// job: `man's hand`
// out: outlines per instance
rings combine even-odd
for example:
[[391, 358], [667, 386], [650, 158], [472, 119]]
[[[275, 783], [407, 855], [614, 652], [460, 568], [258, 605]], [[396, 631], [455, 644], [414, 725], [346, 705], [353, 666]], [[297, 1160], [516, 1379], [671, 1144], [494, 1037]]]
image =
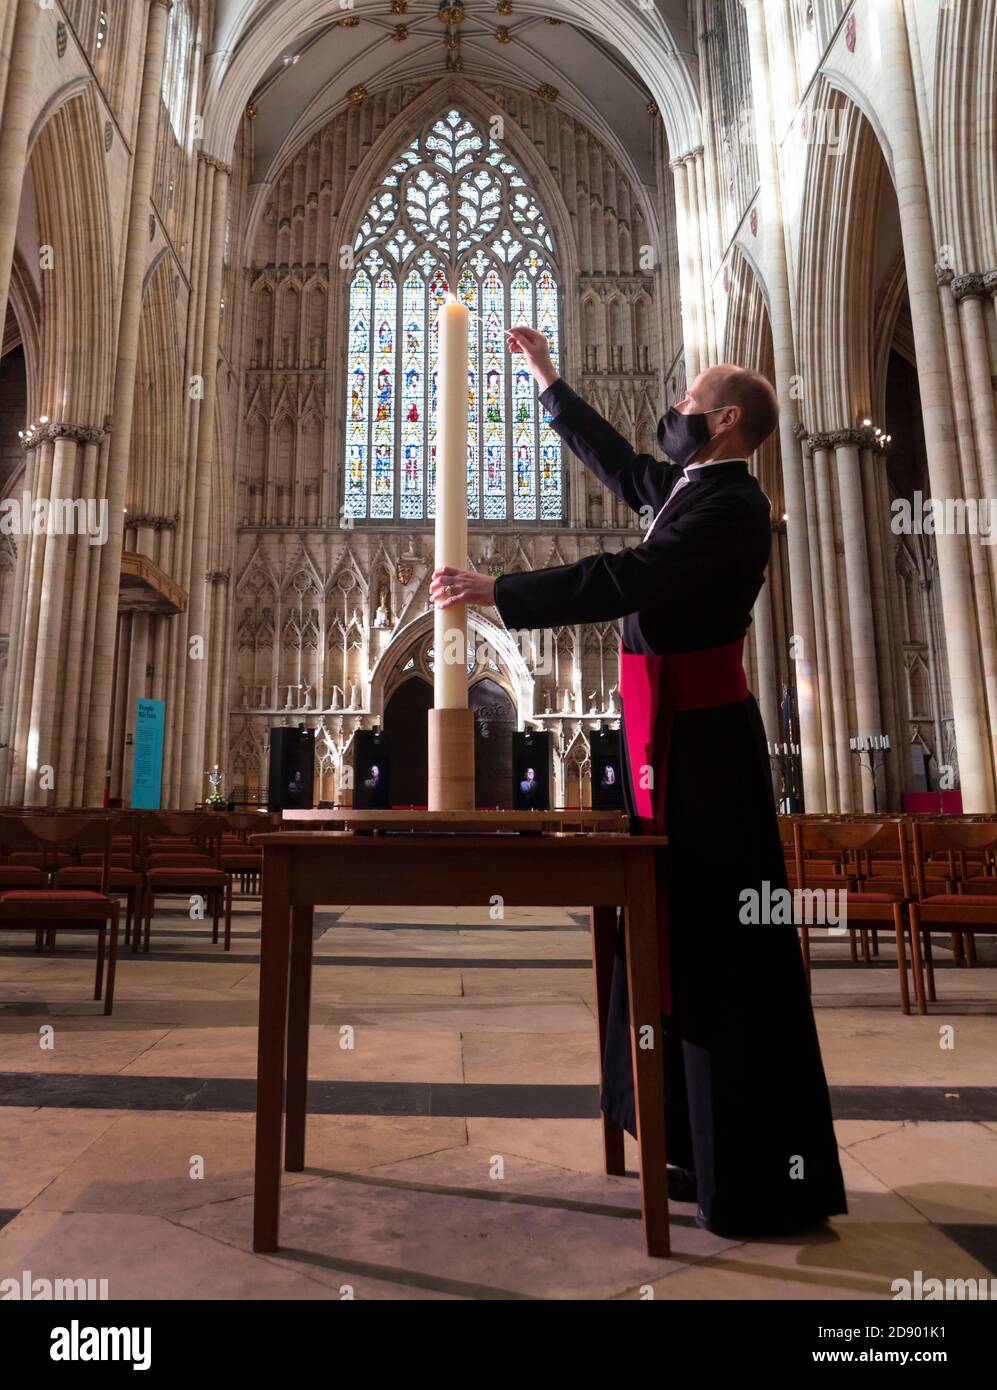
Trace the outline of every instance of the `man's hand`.
[[548, 342], [545, 336], [538, 331], [526, 326], [519, 326], [507, 331], [507, 342], [511, 352], [523, 352], [528, 369], [542, 390], [547, 388], [559, 379], [559, 374], [552, 362]]
[[491, 577], [450, 567], [435, 569], [429, 595], [438, 608], [446, 608], [455, 604], [473, 603], [482, 606], [494, 606], [494, 596], [495, 580]]

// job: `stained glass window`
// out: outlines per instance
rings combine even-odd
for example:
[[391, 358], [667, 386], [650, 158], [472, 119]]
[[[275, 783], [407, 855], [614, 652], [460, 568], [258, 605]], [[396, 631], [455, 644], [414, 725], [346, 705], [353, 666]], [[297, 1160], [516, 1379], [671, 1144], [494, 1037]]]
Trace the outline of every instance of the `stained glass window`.
[[553, 522], [563, 518], [562, 446], [537, 398], [536, 387], [517, 356], [509, 357], [504, 331], [516, 322], [536, 327], [547, 336], [556, 365], [560, 351], [559, 287], [555, 249], [540, 204], [502, 145], [457, 109], [430, 123], [401, 153], [377, 188], [354, 240], [355, 268], [349, 287], [346, 405], [345, 507], [355, 519], [419, 521], [435, 516], [438, 310], [449, 288], [471, 309], [469, 369], [468, 517], [479, 521]]

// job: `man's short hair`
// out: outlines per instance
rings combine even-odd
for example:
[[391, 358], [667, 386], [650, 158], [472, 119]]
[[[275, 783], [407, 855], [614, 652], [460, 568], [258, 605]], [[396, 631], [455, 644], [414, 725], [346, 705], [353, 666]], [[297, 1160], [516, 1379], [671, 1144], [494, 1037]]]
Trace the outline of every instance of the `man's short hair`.
[[724, 401], [717, 400], [717, 404], [737, 405], [741, 408], [740, 430], [745, 439], [749, 452], [753, 452], [763, 444], [776, 428], [779, 416], [779, 407], [776, 392], [770, 381], [761, 373], [744, 369], [735, 369], [720, 389]]

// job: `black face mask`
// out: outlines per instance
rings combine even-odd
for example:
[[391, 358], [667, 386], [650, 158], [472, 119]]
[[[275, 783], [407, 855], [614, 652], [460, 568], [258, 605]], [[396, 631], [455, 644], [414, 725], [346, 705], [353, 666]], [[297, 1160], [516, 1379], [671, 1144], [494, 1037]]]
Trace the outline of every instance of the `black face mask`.
[[660, 419], [657, 431], [657, 439], [662, 452], [675, 463], [683, 467], [689, 463], [710, 438], [705, 413], [682, 414], [673, 405]]

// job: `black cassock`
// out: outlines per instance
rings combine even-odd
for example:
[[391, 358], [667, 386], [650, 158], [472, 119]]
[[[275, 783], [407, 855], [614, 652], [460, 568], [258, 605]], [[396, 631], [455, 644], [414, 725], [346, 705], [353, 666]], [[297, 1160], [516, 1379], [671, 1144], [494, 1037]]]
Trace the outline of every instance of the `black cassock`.
[[[700, 1223], [723, 1235], [760, 1236], [798, 1229], [847, 1210], [824, 1071], [795, 926], [744, 924], [745, 889], [763, 894], [788, 887], [776, 817], [764, 728], [752, 695], [735, 703], [675, 712], [668, 746], [665, 829], [670, 841], [659, 869], [667, 888], [670, 1010], [664, 1019], [668, 1161], [696, 1172]], [[498, 578], [495, 601], [506, 627], [516, 630], [623, 618], [623, 651], [651, 656], [706, 651], [744, 639], [770, 554], [770, 503], [743, 460], [696, 470], [643, 544], [586, 557], [574, 564]], [[558, 435], [609, 489], [649, 521], [665, 503], [684, 470], [641, 454], [561, 380], [540, 396]], [[627, 999], [621, 930], [613, 979], [610, 1027], [604, 1059], [603, 1110], [632, 1134], [635, 1129]], [[636, 804], [628, 768], [624, 783], [631, 815]]]

